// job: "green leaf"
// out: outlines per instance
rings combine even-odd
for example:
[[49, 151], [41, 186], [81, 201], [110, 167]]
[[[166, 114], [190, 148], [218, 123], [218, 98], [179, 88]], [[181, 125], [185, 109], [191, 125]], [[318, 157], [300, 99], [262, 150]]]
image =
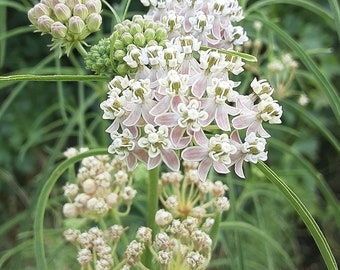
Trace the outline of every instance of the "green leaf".
[[260, 161], [257, 166], [274, 185], [278, 187], [295, 209], [298, 214], [305, 224], [314, 239], [327, 266], [328, 270], [337, 270], [338, 268], [334, 257], [327, 241], [325, 237], [320, 229], [318, 225], [308, 210], [302, 202], [298, 197], [279, 176], [264, 163]]

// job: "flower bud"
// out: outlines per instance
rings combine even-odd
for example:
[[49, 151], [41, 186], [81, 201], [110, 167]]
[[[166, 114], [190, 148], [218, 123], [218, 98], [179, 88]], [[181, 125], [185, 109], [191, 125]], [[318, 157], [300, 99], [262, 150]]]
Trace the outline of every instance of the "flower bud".
[[36, 4], [33, 8], [34, 8], [34, 14], [36, 18], [38, 18], [44, 15], [45, 15], [49, 16], [51, 12], [51, 10], [47, 5], [40, 3]]
[[83, 20], [78, 16], [72, 16], [69, 20], [69, 29], [72, 33], [76, 34], [80, 34], [85, 28], [85, 24]]
[[63, 207], [63, 213], [65, 217], [70, 218], [76, 217], [78, 214], [78, 210], [76, 206], [74, 204], [70, 203], [66, 203]]
[[61, 22], [65, 22], [70, 18], [72, 14], [70, 8], [64, 4], [63, 3], [59, 3], [55, 5], [53, 10], [56, 16]]
[[126, 32], [121, 35], [121, 40], [125, 43], [123, 44], [128, 45], [132, 43], [133, 41], [133, 37], [130, 33]]
[[167, 39], [167, 30], [165, 28], [161, 27], [157, 29], [156, 32], [156, 36], [155, 38], [158, 42], [163, 41], [166, 39]]
[[51, 33], [53, 37], [57, 39], [64, 38], [66, 36], [67, 32], [67, 27], [63, 24], [61, 22], [57, 21], [58, 22], [54, 22], [51, 26]]
[[111, 193], [107, 196], [106, 200], [107, 204], [111, 207], [115, 207], [116, 206], [119, 204], [119, 196], [115, 193]]
[[51, 26], [54, 22], [49, 16], [45, 15], [44, 15], [40, 17], [39, 17], [37, 22], [38, 28], [41, 32], [46, 33], [50, 32]]
[[100, 13], [102, 8], [102, 5], [100, 0], [87, 0], [85, 4], [89, 11], [89, 13]]
[[74, 10], [72, 9], [76, 6], [75, 5], [79, 3], [79, 0], [66, 0], [64, 1], [67, 6], [72, 10]]
[[122, 63], [118, 65], [117, 68], [117, 73], [123, 76], [127, 74], [130, 69], [130, 68], [127, 64], [123, 63]]
[[150, 41], [155, 39], [156, 33], [154, 29], [150, 28], [149, 28], [145, 30], [144, 35], [147, 41]]
[[113, 53], [115, 54], [113, 55], [116, 60], [121, 61], [122, 61], [125, 56], [126, 56], [126, 52], [123, 50], [117, 50]]
[[82, 19], [85, 20], [88, 16], [89, 13], [87, 8], [86, 5], [82, 4], [76, 4], [73, 9], [73, 14], [74, 16], [78, 16]]
[[89, 179], [85, 180], [82, 184], [83, 189], [86, 194], [94, 194], [96, 192], [97, 186], [94, 180], [92, 179]]
[[143, 28], [138, 24], [137, 23], [133, 23], [130, 28], [130, 31], [131, 35], [135, 35], [137, 33], [141, 33], [143, 32]]
[[32, 8], [27, 12], [29, 13], [27, 13], [29, 21], [34, 25], [37, 25], [37, 19], [35, 15], [35, 10], [36, 9]]
[[146, 43], [146, 39], [144, 35], [141, 33], [137, 33], [134, 37], [133, 39], [135, 44], [140, 47], [145, 47]]
[[126, 46], [124, 44], [121, 40], [117, 40], [115, 41], [113, 46], [114, 50], [121, 50], [125, 49]]
[[88, 16], [86, 21], [88, 30], [91, 32], [95, 32], [100, 30], [100, 27], [102, 23], [102, 18], [100, 14], [96, 13], [93, 13]]

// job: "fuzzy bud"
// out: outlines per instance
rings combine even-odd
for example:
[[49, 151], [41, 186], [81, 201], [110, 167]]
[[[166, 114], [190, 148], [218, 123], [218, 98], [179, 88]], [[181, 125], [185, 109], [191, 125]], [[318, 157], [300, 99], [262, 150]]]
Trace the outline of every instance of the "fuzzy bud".
[[140, 47], [145, 47], [146, 43], [146, 39], [144, 35], [145, 34], [140, 33], [136, 33], [138, 34], [134, 35], [133, 39], [135, 44]]
[[37, 25], [37, 19], [36, 17], [34, 8], [30, 8], [32, 9], [29, 9], [28, 13], [27, 13], [29, 21], [34, 25]]
[[34, 11], [34, 13], [33, 13], [36, 18], [38, 18], [44, 15], [50, 16], [49, 15], [51, 14], [51, 10], [47, 5], [40, 3], [37, 4], [33, 7]]
[[142, 26], [136, 23], [135, 23], [131, 25], [130, 31], [131, 35], [134, 35], [138, 33], [142, 33], [143, 32], [143, 28], [141, 27]]
[[51, 26], [51, 33], [54, 38], [59, 39], [64, 38], [66, 36], [67, 32], [67, 27], [62, 23], [58, 21], [56, 22], [54, 22]]
[[78, 16], [82, 19], [85, 20], [88, 16], [89, 12], [86, 6], [87, 5], [81, 4], [76, 4], [73, 9], [73, 14], [74, 16]]
[[[79, 3], [79, 0], [64, 0], [65, 3], [72, 11], [73, 9], [75, 6], [75, 5]], [[50, 0], [52, 1], [54, 0]]]
[[126, 45], [128, 45], [132, 43], [134, 38], [133, 37], [130, 33], [126, 32], [122, 34], [121, 39], [124, 43]]
[[46, 33], [50, 32], [51, 28], [51, 25], [55, 22], [49, 16], [45, 15], [39, 17], [37, 22], [38, 28], [41, 32]]
[[156, 33], [154, 29], [150, 28], [149, 28], [145, 30], [144, 35], [147, 41], [150, 41], [155, 39]]
[[171, 223], [171, 222], [173, 218], [170, 212], [165, 211], [164, 209], [161, 209], [156, 212], [155, 219], [156, 224], [160, 226], [161, 227], [163, 227]]
[[82, 183], [82, 185], [83, 189], [86, 194], [94, 194], [96, 192], [97, 188], [97, 186], [94, 180], [92, 179], [88, 179], [86, 180]]
[[102, 23], [102, 18], [100, 14], [96, 13], [93, 13], [89, 15], [86, 20], [87, 27], [90, 32], [96, 32], [100, 30], [100, 27]]
[[102, 5], [100, 0], [87, 0], [85, 4], [89, 11], [89, 13], [100, 13], [102, 8]]
[[66, 203], [65, 205], [64, 203], [63, 209], [63, 213], [65, 217], [70, 218], [76, 217], [78, 215], [78, 211], [76, 206], [74, 204], [70, 203]]
[[72, 16], [69, 20], [69, 29], [72, 33], [77, 34], [81, 34], [85, 28], [85, 24], [83, 20], [78, 16]]
[[62, 22], [66, 22], [71, 17], [72, 13], [69, 7], [66, 5], [62, 3], [59, 3], [54, 6], [54, 12], [57, 18]]

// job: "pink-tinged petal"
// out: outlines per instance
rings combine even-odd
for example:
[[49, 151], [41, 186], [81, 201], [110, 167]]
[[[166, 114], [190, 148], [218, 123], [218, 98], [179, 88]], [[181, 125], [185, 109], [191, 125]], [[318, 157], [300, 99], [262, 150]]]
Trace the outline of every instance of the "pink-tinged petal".
[[155, 125], [155, 120], [154, 122], [155, 117], [154, 116], [150, 114], [150, 109], [147, 107], [142, 107], [142, 114], [143, 118], [146, 122], [150, 124]]
[[213, 166], [216, 172], [223, 174], [226, 174], [230, 172], [230, 171], [226, 165], [220, 162], [214, 161], [213, 164]]
[[239, 134], [237, 130], [235, 130], [231, 133], [230, 138], [230, 139], [240, 144], [242, 144], [242, 142], [240, 138]]
[[191, 90], [193, 95], [198, 98], [201, 98], [203, 95], [205, 91], [206, 87], [206, 79], [208, 78], [202, 77], [201, 77], [193, 83], [192, 88]]
[[162, 159], [161, 160], [161, 155], [159, 155], [153, 158], [149, 157], [147, 165], [147, 169], [150, 170], [154, 169], [155, 168], [160, 164]]
[[209, 171], [212, 164], [212, 162], [210, 158], [206, 158], [201, 162], [200, 163], [198, 167], [198, 175], [201, 181], [205, 182]]
[[124, 129], [125, 128], [129, 130], [134, 138], [136, 138], [140, 136], [140, 128], [136, 126], [131, 126], [127, 127], [122, 128]]
[[201, 121], [201, 122], [203, 126], [207, 126], [213, 121], [215, 117], [216, 105], [213, 99], [208, 98], [200, 100], [203, 108], [204, 108], [204, 111], [208, 113], [208, 118], [205, 120]]
[[208, 150], [199, 146], [192, 146], [187, 148], [182, 152], [181, 156], [184, 160], [191, 161], [195, 161], [193, 162], [204, 160], [202, 159], [207, 158], [208, 154]]
[[138, 105], [135, 105], [134, 109], [130, 112], [129, 116], [123, 121], [123, 124], [127, 126], [132, 126], [136, 125], [138, 121], [140, 118], [142, 110], [142, 106]]
[[264, 138], [268, 138], [272, 136], [263, 128], [263, 127], [261, 123], [260, 123], [257, 130], [260, 136]]
[[221, 30], [220, 23], [218, 19], [215, 19], [213, 24], [212, 33], [215, 38], [219, 40], [221, 40]]
[[134, 168], [135, 170], [135, 168], [137, 164], [137, 158], [131, 153], [127, 156], [126, 161], [127, 161], [126, 163], [128, 171], [132, 171]]
[[141, 148], [137, 147], [136, 147], [133, 152], [134, 155], [140, 160], [146, 164], [147, 164], [148, 160], [148, 155], [147, 151]]
[[229, 118], [227, 113], [223, 108], [223, 106], [218, 106], [216, 112], [215, 117], [216, 115], [216, 123], [218, 127], [224, 131], [230, 131], [230, 125]]
[[120, 122], [119, 120], [121, 119], [116, 118], [112, 123], [105, 131], [108, 133], [112, 133], [118, 130], [119, 128]]
[[165, 164], [173, 171], [178, 171], [180, 167], [180, 163], [179, 159], [174, 150], [171, 149], [165, 150], [164, 149], [161, 151], [161, 155]]
[[160, 115], [155, 118], [155, 123], [158, 125], [165, 125], [169, 127], [173, 127], [177, 125], [178, 118], [179, 118], [177, 114], [173, 113], [165, 113], [161, 115]]
[[169, 109], [170, 105], [170, 98], [169, 96], [165, 96], [150, 110], [150, 114], [156, 116], [160, 115], [164, 113]]
[[206, 148], [208, 147], [209, 140], [208, 139], [202, 130], [203, 129], [199, 130], [200, 131], [194, 133], [194, 138], [197, 144]]
[[174, 96], [171, 101], [171, 107], [172, 111], [175, 111], [173, 112], [177, 111], [178, 104], [182, 103], [186, 104], [186, 99], [185, 101], [184, 97], [178, 96]]
[[225, 109], [228, 114], [231, 115], [235, 116], [236, 115], [240, 113], [240, 110], [239, 109], [228, 104], [225, 104]]
[[183, 137], [186, 130], [180, 127], [177, 126], [172, 129], [170, 136], [171, 141], [175, 149], [181, 149], [185, 147], [189, 144], [191, 140], [191, 136]]
[[235, 129], [244, 129], [251, 125], [251, 124], [257, 120], [256, 117], [255, 113], [254, 115], [240, 115], [234, 118], [233, 117], [232, 124]]
[[235, 173], [241, 178], [245, 178], [245, 176], [243, 170], [243, 159], [239, 159], [235, 164], [234, 169], [235, 169]]

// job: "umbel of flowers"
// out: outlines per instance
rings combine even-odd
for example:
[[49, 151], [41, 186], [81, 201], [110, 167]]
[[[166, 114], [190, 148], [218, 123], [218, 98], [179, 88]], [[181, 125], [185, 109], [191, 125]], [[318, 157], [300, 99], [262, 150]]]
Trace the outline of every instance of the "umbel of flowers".
[[[227, 174], [233, 166], [237, 176], [244, 177], [242, 166], [244, 162], [254, 162], [267, 159], [267, 154], [265, 150], [266, 140], [270, 136], [263, 126], [263, 122], [274, 124], [281, 123], [282, 108], [272, 97], [273, 89], [266, 80], [253, 79], [250, 85], [248, 94], [240, 94], [237, 89], [242, 83], [237, 76], [244, 71], [242, 55], [231, 50], [233, 46], [242, 44], [247, 38], [243, 29], [232, 24], [242, 19], [242, 10], [237, 1], [141, 1], [151, 7], [144, 20], [154, 20], [159, 23], [163, 22], [169, 34], [168, 40], [156, 46], [158, 41], [147, 40], [150, 45], [139, 46], [134, 42], [132, 50], [128, 50], [121, 59], [124, 63], [126, 76], [117, 75], [110, 81], [107, 99], [101, 103], [104, 119], [110, 119], [112, 123], [107, 130], [113, 140], [108, 150], [126, 162], [128, 170], [135, 169], [138, 160], [145, 162], [149, 171], [164, 162], [172, 171], [178, 171], [180, 167], [180, 158], [187, 161], [199, 162], [198, 173], [200, 180], [205, 181], [211, 167], [218, 173]], [[114, 47], [110, 55], [115, 55], [117, 51]], [[126, 28], [127, 34], [131, 34], [131, 30]]]
[[52, 34], [52, 49], [63, 49], [68, 55], [74, 46], [80, 46], [80, 43], [84, 43], [84, 39], [92, 33], [99, 31], [102, 23], [102, 18], [100, 14], [102, 7], [101, 0], [67, 0], [63, 1], [57, 0], [42, 0], [28, 11], [28, 17], [33, 26], [37, 27], [37, 32], [41, 32], [43, 34]]
[[[125, 232], [132, 232], [129, 228], [117, 224], [108, 226], [104, 231], [95, 226], [83, 232], [77, 229], [67, 229], [64, 233], [64, 237], [78, 248], [77, 260], [82, 267], [91, 269], [92, 265], [97, 269], [147, 269], [143, 262], [142, 257], [146, 249], [151, 250], [154, 268], [167, 269], [206, 269], [211, 258], [212, 240], [209, 234], [214, 228], [216, 213], [222, 213], [228, 210], [230, 204], [224, 192], [229, 188], [220, 181], [211, 182], [210, 180], [203, 182], [198, 179], [197, 163], [185, 162], [183, 172], [171, 172], [163, 173], [159, 182], [159, 198], [163, 206], [155, 213], [156, 233], [149, 228], [144, 226], [138, 228], [134, 238], [126, 246], [124, 252], [118, 251], [118, 246], [122, 240], [126, 238]], [[107, 198], [106, 193], [111, 194], [113, 189], [118, 195], [121, 188], [117, 187], [117, 182], [124, 182], [117, 179], [117, 174], [123, 174], [124, 166], [116, 159], [111, 160], [106, 156], [99, 156], [84, 159], [78, 171], [78, 184], [66, 184], [64, 188], [66, 198], [75, 197], [74, 203], [79, 210], [78, 214], [88, 218], [109, 216], [110, 212], [101, 210], [111, 207], [110, 200], [99, 202], [99, 198]], [[79, 152], [72, 148], [66, 152], [68, 158]], [[93, 198], [95, 198], [98, 207], [92, 210]], [[117, 205], [109, 211], [114, 211], [113, 216], [118, 214]], [[64, 215], [66, 210], [70, 203], [65, 203], [64, 208]], [[102, 185], [105, 178], [111, 180]], [[129, 203], [133, 202], [134, 196], [129, 199]], [[79, 198], [88, 195], [86, 199]], [[129, 207], [125, 213], [129, 214]], [[105, 177], [100, 176], [106, 173]]]

